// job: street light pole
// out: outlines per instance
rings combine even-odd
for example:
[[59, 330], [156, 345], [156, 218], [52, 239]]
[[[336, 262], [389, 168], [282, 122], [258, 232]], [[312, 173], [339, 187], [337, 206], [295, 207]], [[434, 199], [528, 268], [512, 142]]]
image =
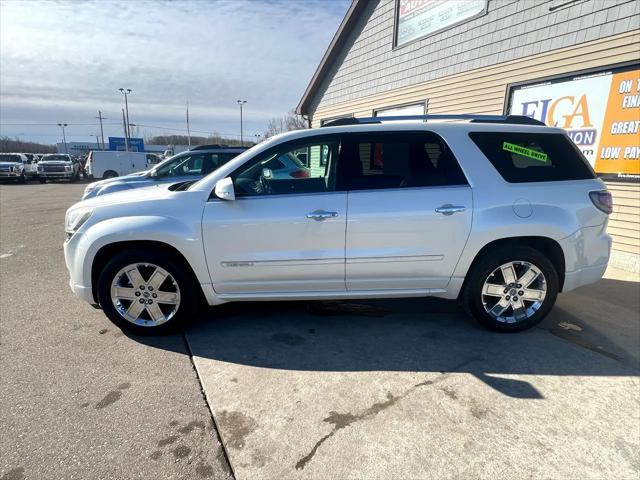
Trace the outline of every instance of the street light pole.
[[125, 151], [129, 152], [129, 139], [128, 135], [126, 118], [124, 109], [122, 109], [123, 121], [123, 126], [125, 138]]
[[[119, 91], [124, 95], [125, 99], [126, 121], [126, 137], [125, 142], [128, 144], [130, 138], [131, 138], [130, 129], [129, 115], [128, 108], [128, 95], [132, 93], [132, 89], [128, 89], [120, 88]], [[128, 150], [128, 145], [127, 146], [127, 152]]]
[[237, 102], [240, 106], [240, 138], [241, 146], [243, 146], [244, 145], [243, 140], [243, 105], [247, 103], [247, 101], [245, 100], [238, 99]]
[[62, 129], [64, 146], [65, 148], [65, 153], [68, 154], [68, 149], [66, 140], [65, 127], [69, 125], [65, 123], [58, 123], [58, 127], [59, 125]]

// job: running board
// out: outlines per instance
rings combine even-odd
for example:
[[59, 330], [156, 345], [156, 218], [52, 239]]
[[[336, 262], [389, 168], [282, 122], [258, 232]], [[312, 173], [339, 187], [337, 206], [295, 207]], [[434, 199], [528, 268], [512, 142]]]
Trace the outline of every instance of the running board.
[[249, 293], [219, 294], [216, 295], [217, 299], [222, 302], [245, 301], [271, 301], [294, 300], [330, 300], [351, 299], [394, 298], [423, 297], [446, 293], [446, 289], [399, 289], [395, 290], [362, 290], [340, 291], [300, 292]]

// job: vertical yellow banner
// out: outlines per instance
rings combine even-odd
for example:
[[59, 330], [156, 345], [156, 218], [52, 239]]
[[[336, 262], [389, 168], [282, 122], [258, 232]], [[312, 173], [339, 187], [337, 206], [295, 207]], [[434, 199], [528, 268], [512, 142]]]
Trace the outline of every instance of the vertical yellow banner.
[[634, 70], [613, 75], [610, 89], [605, 117], [602, 127], [602, 133], [596, 158], [595, 169], [598, 173], [625, 174], [635, 176], [640, 175], [640, 70]]

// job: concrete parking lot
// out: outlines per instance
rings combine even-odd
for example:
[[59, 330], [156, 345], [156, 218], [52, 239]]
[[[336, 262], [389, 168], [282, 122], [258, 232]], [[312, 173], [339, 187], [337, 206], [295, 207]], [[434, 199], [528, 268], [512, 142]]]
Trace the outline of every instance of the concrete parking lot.
[[639, 276], [611, 268], [602, 282], [561, 296], [552, 314], [538, 328], [511, 336], [485, 331], [461, 313], [455, 302], [427, 299], [345, 302], [252, 303], [227, 305], [201, 312], [183, 335], [154, 338], [125, 335], [100, 313], [72, 296], [62, 254], [64, 209], [79, 198], [83, 185], [0, 185], [0, 307], [1, 363], [0, 478], [332, 478], [638, 478], [640, 474], [640, 287]]

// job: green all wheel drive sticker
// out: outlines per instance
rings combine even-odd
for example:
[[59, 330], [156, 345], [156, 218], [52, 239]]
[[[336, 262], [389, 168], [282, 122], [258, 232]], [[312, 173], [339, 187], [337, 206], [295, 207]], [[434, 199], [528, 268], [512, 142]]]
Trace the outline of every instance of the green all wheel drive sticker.
[[507, 151], [536, 160], [542, 162], [546, 162], [548, 158], [547, 154], [531, 149], [507, 142], [503, 142], [503, 150]]

